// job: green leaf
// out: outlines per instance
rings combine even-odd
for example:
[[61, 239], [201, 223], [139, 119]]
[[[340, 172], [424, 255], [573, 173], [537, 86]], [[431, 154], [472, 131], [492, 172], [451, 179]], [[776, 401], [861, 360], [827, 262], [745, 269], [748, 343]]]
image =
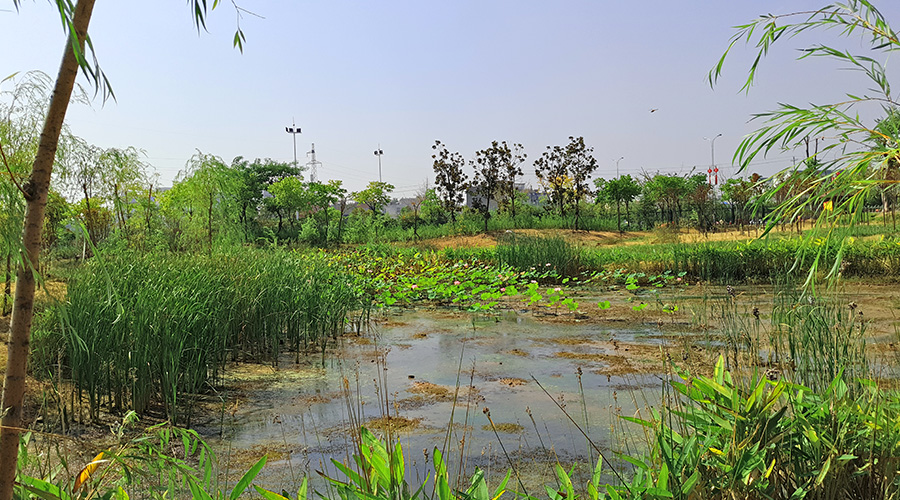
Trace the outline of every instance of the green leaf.
[[[285, 496], [268, 490], [260, 487], [256, 485], [253, 485], [254, 489], [266, 500], [289, 500]], [[305, 477], [304, 480], [305, 483]]]
[[243, 475], [229, 495], [229, 500], [236, 500], [249, 486], [259, 473], [266, 463], [267, 459], [267, 455], [265, 455]]
[[657, 486], [662, 489], [668, 490], [669, 470], [667, 464], [663, 461], [657, 482]]
[[297, 496], [296, 500], [306, 500], [307, 498], [308, 478], [304, 477], [300, 486], [298, 489]]
[[831, 465], [831, 456], [825, 462], [816, 478], [815, 482], [816, 486], [820, 486], [826, 477], [830, 469]]
[[693, 474], [685, 481], [681, 488], [681, 493], [684, 495], [689, 495], [694, 487], [700, 479], [700, 474], [699, 470], [695, 470]]

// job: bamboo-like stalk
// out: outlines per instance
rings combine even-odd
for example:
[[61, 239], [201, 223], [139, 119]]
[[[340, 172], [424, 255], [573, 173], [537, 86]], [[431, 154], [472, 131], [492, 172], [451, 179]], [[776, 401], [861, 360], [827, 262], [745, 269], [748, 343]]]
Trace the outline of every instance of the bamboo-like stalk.
[[34, 272], [39, 266], [39, 261], [44, 214], [47, 202], [52, 169], [65, 116], [74, 85], [79, 65], [75, 52], [76, 46], [82, 53], [95, 0], [79, 0], [75, 8], [71, 29], [74, 39], [67, 39], [63, 57], [30, 177], [23, 187], [26, 200], [26, 208], [22, 241], [24, 250], [23, 261], [17, 269], [17, 282], [8, 348], [8, 358], [2, 400], [3, 417], [0, 423], [0, 500], [12, 499], [16, 471], [25, 387], [26, 365], [29, 352], [31, 328], [34, 312], [35, 277]]

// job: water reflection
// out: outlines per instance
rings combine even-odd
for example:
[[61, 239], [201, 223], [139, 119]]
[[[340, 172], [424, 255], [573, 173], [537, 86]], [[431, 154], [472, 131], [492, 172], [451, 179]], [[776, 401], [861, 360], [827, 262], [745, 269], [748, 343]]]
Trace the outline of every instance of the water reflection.
[[[348, 460], [353, 448], [351, 437], [355, 423], [366, 422], [373, 427], [386, 413], [404, 420], [394, 433], [406, 450], [408, 480], [419, 483], [426, 476], [425, 451], [440, 446], [462, 476], [481, 466], [501, 479], [511, 460], [530, 483], [550, 481], [551, 468], [547, 464], [578, 461], [588, 468], [596, 456], [572, 420], [578, 423], [602, 449], [623, 449], [622, 434], [611, 432], [611, 426], [621, 427], [616, 414], [632, 415], [661, 399], [662, 378], [653, 373], [653, 351], [660, 352], [658, 331], [649, 329], [618, 330], [596, 325], [539, 322], [514, 313], [474, 320], [467, 314], [442, 311], [409, 311], [383, 319], [369, 337], [342, 339], [342, 345], [324, 359], [311, 357], [298, 365], [287, 360], [276, 369], [240, 365], [230, 372], [228, 384], [238, 388], [238, 402], [223, 419], [223, 439], [214, 440], [222, 461], [232, 461], [236, 470], [267, 452], [271, 460], [258, 481], [275, 489], [293, 491], [303, 474], [334, 470], [329, 459]], [[641, 375], [615, 365], [620, 345], [645, 345]], [[482, 411], [489, 406], [494, 426]], [[498, 435], [510, 458], [501, 451]], [[534, 382], [536, 378], [552, 398]]]

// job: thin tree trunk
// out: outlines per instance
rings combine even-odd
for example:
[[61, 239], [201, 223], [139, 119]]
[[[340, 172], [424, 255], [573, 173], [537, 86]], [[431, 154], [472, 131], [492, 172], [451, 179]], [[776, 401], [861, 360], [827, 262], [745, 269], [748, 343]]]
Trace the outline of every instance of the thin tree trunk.
[[515, 209], [515, 203], [516, 191], [514, 183], [510, 193], [510, 210], [513, 222], [514, 228], [517, 228]]
[[4, 292], [2, 314], [5, 315], [7, 310], [8, 305], [8, 301], [11, 295], [11, 252], [7, 250], [6, 259], [5, 286]]
[[[30, 335], [34, 311], [35, 277], [30, 267], [36, 267], [39, 262], [44, 213], [47, 202], [52, 169], [58, 145], [59, 138], [78, 70], [78, 63], [71, 45], [73, 40], [67, 40], [63, 57], [30, 177], [25, 186], [26, 204], [22, 241], [25, 255], [17, 270], [17, 281], [8, 347], [8, 358], [2, 397], [3, 414], [0, 431], [0, 500], [10, 500], [13, 495], [20, 435], [23, 419], [23, 403], [25, 391], [26, 364], [29, 353]], [[77, 0], [73, 22], [73, 30], [80, 46], [83, 46], [95, 0]]]
[[621, 223], [620, 202], [617, 198], [617, 206], [616, 204], [617, 211], [616, 209], [617, 215], [617, 228], [620, 234], [621, 233], [622, 233]]
[[90, 204], [90, 198], [86, 181], [82, 185], [83, 191], [85, 198], [85, 221], [89, 238], [91, 240], [92, 246], [96, 246], [97, 242], [95, 234], [94, 219]]
[[574, 201], [575, 215], [574, 227], [575, 231], [578, 231], [580, 226], [580, 210], [579, 201], [577, 198]]

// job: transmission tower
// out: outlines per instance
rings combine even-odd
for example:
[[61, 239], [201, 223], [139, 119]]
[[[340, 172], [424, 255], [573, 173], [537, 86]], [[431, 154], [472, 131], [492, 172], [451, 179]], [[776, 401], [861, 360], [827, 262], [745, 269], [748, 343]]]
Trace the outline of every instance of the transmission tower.
[[307, 152], [307, 156], [311, 159], [307, 164], [310, 169], [311, 182], [317, 182], [317, 167], [322, 165], [322, 163], [316, 160], [315, 144], [312, 143], [311, 151]]

